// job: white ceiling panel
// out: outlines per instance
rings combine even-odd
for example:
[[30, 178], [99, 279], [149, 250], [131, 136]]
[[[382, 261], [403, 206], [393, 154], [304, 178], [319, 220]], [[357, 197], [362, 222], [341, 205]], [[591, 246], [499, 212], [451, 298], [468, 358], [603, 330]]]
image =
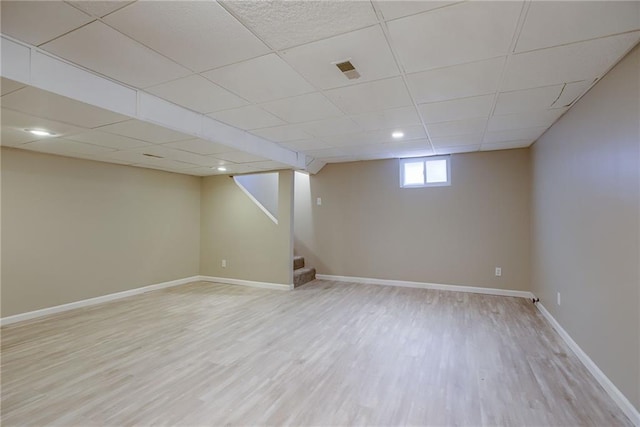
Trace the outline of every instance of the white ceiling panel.
[[440, 147], [435, 149], [435, 153], [438, 155], [457, 154], [465, 153], [474, 152], [478, 151], [480, 149], [480, 145], [466, 145], [462, 146], [454, 147], [456, 146], [446, 147]]
[[547, 130], [547, 126], [535, 128], [521, 129], [502, 131], [486, 132], [483, 139], [483, 143], [497, 143], [514, 141], [519, 140], [527, 140], [533, 142]]
[[33, 129], [46, 130], [53, 133], [57, 136], [62, 136], [82, 132], [83, 129], [64, 123], [57, 122], [31, 116], [21, 113], [3, 108], [1, 112], [1, 118], [2, 138], [0, 138], [0, 143], [4, 146], [13, 146], [36, 140], [47, 139], [51, 137], [39, 137], [24, 130], [26, 129]]
[[245, 163], [262, 161], [269, 160], [262, 157], [248, 153], [239, 151], [232, 151], [234, 152], [221, 153], [214, 155], [215, 158], [235, 163]]
[[183, 162], [198, 166], [214, 166], [216, 163], [209, 157], [181, 150], [174, 149], [164, 145], [150, 145], [152, 146], [140, 147], [129, 151], [145, 154], [150, 154], [164, 159]]
[[332, 148], [330, 145], [323, 141], [318, 139], [306, 139], [284, 143], [280, 143], [284, 147], [296, 151], [315, 150]]
[[254, 162], [243, 164], [246, 166], [257, 169], [264, 170], [277, 170], [292, 169], [292, 166], [282, 163], [274, 161], [262, 161], [260, 162]]
[[377, 18], [371, 3], [367, 1], [259, 1], [228, 1], [224, 2], [225, 7], [229, 8], [240, 20], [251, 28], [267, 43], [275, 49], [281, 49], [317, 40], [372, 25], [377, 23]]
[[207, 140], [197, 138], [181, 141], [179, 141], [163, 144], [164, 147], [182, 150], [197, 154], [206, 155], [211, 155], [219, 153], [229, 152], [231, 148], [225, 145], [215, 143]]
[[127, 35], [174, 60], [192, 70], [199, 72], [250, 58], [267, 53], [269, 49], [245, 27], [216, 2], [212, 1], [165, 1], [161, 2], [139, 1], [107, 16], [105, 22]]
[[351, 146], [397, 142], [406, 142], [415, 139], [422, 139], [426, 138], [426, 134], [422, 126], [412, 126], [399, 129], [403, 131], [404, 135], [402, 139], [393, 139], [391, 130], [379, 130], [347, 135], [345, 135], [323, 138], [323, 140], [332, 146], [336, 147]]
[[81, 154], [99, 154], [111, 152], [114, 152], [115, 150], [100, 146], [82, 143], [61, 138], [52, 138], [54, 139], [41, 140], [21, 145], [20, 148], [30, 150], [54, 154], [67, 155], [72, 155], [76, 153]]
[[442, 147], [451, 147], [474, 146], [478, 146], [482, 143], [483, 133], [476, 134], [442, 137], [436, 138], [432, 137], [431, 141], [435, 148]]
[[102, 127], [98, 130], [105, 132], [116, 134], [153, 143], [160, 144], [182, 140], [193, 139], [192, 137], [154, 124], [137, 120], [129, 120], [127, 121], [118, 123]]
[[355, 133], [363, 131], [363, 129], [351, 119], [347, 117], [340, 117], [338, 118], [334, 118], [313, 122], [301, 124], [301, 129], [312, 135], [320, 138], [329, 136], [342, 135], [351, 133]]
[[58, 1], [2, 1], [0, 4], [2, 33], [6, 34], [33, 45], [39, 45], [90, 22], [93, 18], [68, 4]]
[[34, 116], [67, 123], [82, 127], [91, 128], [127, 120], [126, 116], [80, 102], [46, 91], [29, 86], [3, 96], [1, 100], [3, 107], [19, 111]]
[[640, 1], [533, 1], [530, 5], [524, 25], [518, 39], [515, 51], [520, 52], [571, 43], [640, 29]]
[[392, 129], [398, 127], [417, 125], [421, 124], [420, 118], [413, 106], [412, 106], [367, 113], [351, 116], [352, 120], [361, 126], [363, 130]]
[[263, 102], [309, 93], [316, 90], [285, 62], [275, 54], [270, 54], [203, 73], [203, 76], [252, 102]]
[[636, 32], [589, 41], [513, 55], [509, 57], [501, 90], [506, 91], [531, 88], [584, 80], [592, 81], [595, 77], [600, 77], [628, 50], [640, 40], [640, 32]]
[[418, 103], [426, 103], [488, 94], [493, 93], [497, 90], [505, 58], [496, 58], [488, 60], [412, 74], [407, 75], [408, 83], [413, 95]]
[[[263, 170], [256, 168], [252, 167], [242, 164], [224, 164], [225, 171], [220, 171], [215, 168], [209, 168], [209, 173], [205, 173], [207, 169], [202, 169], [202, 172], [208, 175], [219, 175], [242, 174], [256, 172]], [[195, 169], [196, 171], [199, 169]]]
[[109, 27], [101, 22], [96, 21], [44, 45], [43, 48], [70, 61], [124, 83], [140, 88], [151, 86], [191, 74], [189, 70], [166, 58]]
[[485, 95], [474, 97], [457, 99], [433, 103], [422, 104], [418, 107], [425, 123], [433, 123], [466, 119], [486, 117], [490, 115], [494, 99], [494, 95]]
[[523, 3], [518, 1], [506, 2], [467, 2], [392, 21], [388, 23], [392, 43], [398, 54], [406, 72], [414, 72], [460, 64], [507, 55], [514, 34]]
[[22, 88], [26, 86], [25, 85], [16, 81], [2, 77], [1, 79], [0, 77], [0, 85], [1, 95], [3, 96], [7, 94]]
[[494, 114], [499, 115], [524, 112], [529, 111], [542, 110], [552, 108], [563, 90], [564, 86], [562, 83], [558, 85], [548, 86], [524, 90], [505, 92], [499, 93]]
[[102, 17], [131, 3], [133, 1], [119, 0], [108, 1], [94, 0], [81, 0], [77, 1], [67, 1], [67, 3], [71, 4], [89, 14], [96, 17]]
[[210, 117], [241, 129], [248, 130], [283, 125], [287, 123], [270, 113], [256, 106], [251, 105], [245, 107], [217, 112], [218, 113], [209, 114]]
[[456, 1], [417, 1], [413, 0], [409, 1], [399, 0], [393, 0], [389, 1], [375, 1], [375, 4], [382, 13], [385, 20], [389, 20], [398, 18], [448, 6], [457, 3]]
[[412, 101], [401, 77], [395, 77], [393, 78], [364, 83], [352, 86], [329, 90], [325, 94], [337, 105], [348, 114], [356, 115], [355, 114], [378, 111], [408, 106], [412, 105]]
[[256, 130], [250, 132], [254, 134], [275, 142], [288, 142], [297, 140], [310, 139], [314, 136], [304, 131], [301, 125], [286, 125], [284, 126], [280, 126]]
[[533, 142], [529, 140], [520, 140], [518, 141], [512, 141], [500, 143], [496, 143], [482, 144], [480, 150], [483, 151], [488, 151], [508, 149], [524, 148], [529, 147]]
[[523, 113], [504, 115], [499, 116], [495, 115], [489, 119], [487, 130], [492, 132], [497, 131], [543, 127], [543, 126], [550, 127], [568, 108], [557, 108], [559, 109], [554, 109], [538, 111], [531, 111]]
[[342, 112], [323, 95], [320, 93], [313, 93], [270, 102], [261, 105], [261, 107], [282, 119], [290, 123], [298, 123], [302, 122], [320, 120], [328, 118], [341, 116]]
[[177, 104], [201, 113], [209, 113], [225, 109], [234, 108], [248, 104], [243, 99], [199, 75], [192, 75], [148, 88], [147, 91], [160, 97]]
[[594, 82], [592, 81], [579, 81], [565, 84], [563, 89], [560, 95], [553, 105], [556, 107], [568, 107], [574, 102], [589, 89]]
[[105, 159], [113, 159], [127, 164], [144, 165], [152, 165], [157, 168], [180, 169], [194, 168], [193, 164], [186, 163], [177, 161], [146, 156], [143, 153], [135, 151], [117, 151], [103, 154]]
[[474, 119], [469, 119], [436, 123], [429, 124], [428, 126], [429, 135], [434, 138], [463, 135], [470, 135], [482, 133], [487, 125], [487, 118], [476, 118]]
[[[326, 89], [356, 84], [398, 75], [399, 71], [380, 25], [367, 28], [311, 43], [282, 52], [284, 59], [310, 82], [319, 89]], [[360, 79], [349, 80], [338, 68], [335, 63], [349, 60], [360, 74]]]
[[114, 149], [123, 150], [131, 149], [150, 145], [150, 143], [139, 140], [117, 135], [96, 131], [89, 132], [71, 135], [65, 138], [66, 139], [100, 146]]

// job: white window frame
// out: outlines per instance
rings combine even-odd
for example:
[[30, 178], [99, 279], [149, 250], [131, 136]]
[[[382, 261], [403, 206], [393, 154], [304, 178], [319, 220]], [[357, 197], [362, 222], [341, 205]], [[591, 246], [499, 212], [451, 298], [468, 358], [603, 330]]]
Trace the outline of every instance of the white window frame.
[[[449, 154], [444, 156], [434, 156], [414, 158], [404, 158], [399, 160], [400, 184], [400, 188], [417, 188], [432, 187], [451, 186], [451, 163]], [[446, 160], [447, 180], [446, 182], [429, 183], [426, 182], [426, 163], [435, 160]], [[406, 163], [417, 163], [422, 161], [424, 164], [424, 182], [421, 184], [404, 185], [404, 172]]]

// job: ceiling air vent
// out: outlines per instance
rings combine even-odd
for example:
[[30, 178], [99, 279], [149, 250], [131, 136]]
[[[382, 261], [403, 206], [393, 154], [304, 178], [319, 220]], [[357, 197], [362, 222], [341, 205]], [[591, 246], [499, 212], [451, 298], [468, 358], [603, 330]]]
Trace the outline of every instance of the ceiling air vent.
[[358, 72], [350, 61], [343, 61], [345, 62], [340, 62], [335, 64], [344, 75], [349, 79], [358, 79], [360, 76], [359, 72]]
[[160, 156], [146, 153], [143, 153], [143, 155], [148, 157], [161, 159], [164, 157]]

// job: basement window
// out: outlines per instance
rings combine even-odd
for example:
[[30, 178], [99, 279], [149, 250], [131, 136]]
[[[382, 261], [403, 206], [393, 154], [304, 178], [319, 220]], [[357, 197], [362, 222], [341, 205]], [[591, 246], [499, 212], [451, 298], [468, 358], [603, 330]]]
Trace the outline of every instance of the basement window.
[[435, 157], [412, 158], [400, 159], [400, 184], [401, 188], [413, 188], [437, 186], [446, 186], [450, 185], [450, 156], [433, 156]]

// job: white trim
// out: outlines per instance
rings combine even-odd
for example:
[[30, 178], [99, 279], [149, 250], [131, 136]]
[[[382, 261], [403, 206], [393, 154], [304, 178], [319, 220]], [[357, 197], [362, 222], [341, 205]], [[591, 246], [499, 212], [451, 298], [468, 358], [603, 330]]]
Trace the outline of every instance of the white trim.
[[199, 275], [155, 284], [142, 287], [96, 297], [41, 309], [0, 318], [0, 327], [18, 322], [29, 320], [49, 315], [63, 312], [78, 308], [87, 307], [148, 292], [194, 282], [199, 280]]
[[236, 176], [233, 176], [233, 180], [235, 183], [252, 202], [256, 205], [278, 226], [278, 221], [272, 213], [259, 201], [236, 179]]
[[217, 277], [209, 276], [198, 276], [198, 280], [203, 281], [225, 284], [238, 285], [243, 286], [279, 290], [293, 290], [294, 286], [293, 284], [281, 284], [265, 282], [261, 282], [238, 279]]
[[316, 276], [317, 279], [344, 282], [358, 283], [391, 286], [416, 288], [438, 290], [461, 292], [484, 294], [514, 297], [529, 298], [533, 298], [533, 294], [527, 291], [507, 290], [492, 288], [476, 287], [456, 285], [439, 284], [419, 282], [381, 279], [346, 276], [341, 276], [318, 274]]
[[541, 313], [589, 371], [612, 399], [620, 408], [635, 426], [640, 426], [640, 412], [634, 406], [614, 384], [599, 368], [595, 363], [580, 347], [562, 327], [550, 313], [540, 302], [535, 305]]

